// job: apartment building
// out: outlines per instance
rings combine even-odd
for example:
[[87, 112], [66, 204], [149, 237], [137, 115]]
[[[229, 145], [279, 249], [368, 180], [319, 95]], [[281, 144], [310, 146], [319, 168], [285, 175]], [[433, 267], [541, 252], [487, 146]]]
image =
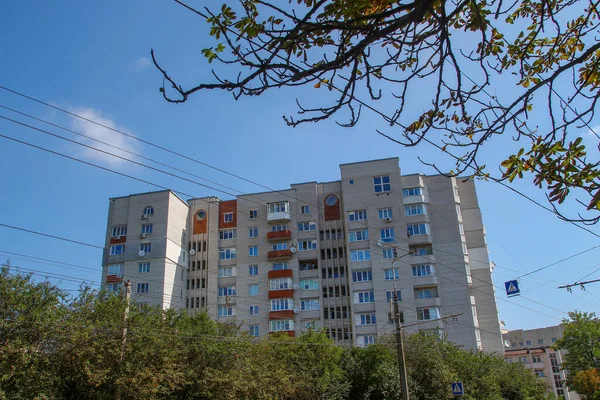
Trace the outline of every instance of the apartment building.
[[546, 381], [549, 393], [553, 393], [559, 398], [563, 398], [569, 400], [579, 400], [580, 396], [574, 392], [569, 392], [565, 385], [566, 377], [566, 371], [562, 370], [561, 366], [565, 351], [561, 350], [555, 350], [551, 348], [552, 344], [562, 337], [564, 328], [562, 324], [549, 327], [527, 330], [513, 330], [503, 333], [503, 338], [507, 346], [505, 352], [505, 359], [509, 362], [519, 362], [523, 364], [534, 372], [536, 376]]
[[[401, 319], [407, 331], [432, 330], [465, 348], [502, 353], [503, 349], [483, 223], [473, 182], [439, 176], [401, 175], [398, 157], [340, 165], [340, 180], [332, 182], [312, 182], [293, 184], [286, 190], [241, 195], [231, 201], [212, 197], [189, 199], [187, 204], [168, 191], [111, 199], [104, 260], [103, 283], [115, 291], [123, 279], [132, 280], [136, 301], [166, 307], [185, 307], [191, 312], [206, 311], [219, 321], [232, 321], [257, 337], [280, 331], [293, 336], [311, 327], [324, 329], [340, 344], [363, 346], [374, 343], [379, 335], [392, 332], [395, 326], [389, 319], [394, 283], [400, 301]], [[152, 236], [141, 237], [148, 206], [154, 210]], [[148, 273], [140, 266], [152, 257], [152, 264]], [[123, 229], [136, 230], [134, 236], [118, 235]], [[150, 240], [153, 246], [151, 253], [142, 245]], [[112, 250], [119, 243], [125, 247]]]

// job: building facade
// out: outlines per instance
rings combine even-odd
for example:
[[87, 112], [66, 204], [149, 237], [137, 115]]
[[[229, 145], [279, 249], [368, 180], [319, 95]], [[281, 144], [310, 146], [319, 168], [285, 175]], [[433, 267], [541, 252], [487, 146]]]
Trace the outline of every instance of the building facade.
[[[106, 240], [107, 248], [104, 259], [103, 284], [116, 291], [123, 280], [131, 280], [136, 301], [168, 307], [185, 307], [191, 312], [206, 311], [219, 321], [231, 321], [258, 337], [278, 332], [295, 335], [310, 327], [323, 328], [340, 344], [367, 345], [376, 341], [378, 335], [392, 332], [395, 326], [389, 319], [395, 285], [400, 303], [401, 319], [407, 331], [426, 329], [445, 335], [449, 340], [465, 348], [502, 353], [503, 349], [484, 228], [473, 182], [440, 176], [401, 175], [397, 158], [340, 165], [341, 179], [333, 182], [292, 184], [290, 189], [244, 195], [228, 201], [213, 197], [189, 199], [187, 204], [168, 191], [111, 199]], [[154, 223], [151, 234], [141, 237], [147, 223]], [[149, 272], [141, 265], [152, 259]], [[135, 231], [133, 235], [119, 235], [124, 230]], [[145, 217], [150, 207], [155, 213]]]
[[549, 392], [557, 395], [558, 399], [563, 398], [569, 400], [579, 400], [580, 396], [574, 392], [569, 392], [565, 385], [566, 377], [566, 371], [562, 370], [561, 366], [565, 351], [561, 350], [555, 350], [550, 346], [562, 336], [564, 328], [562, 324], [556, 326], [527, 330], [512, 330], [502, 334], [506, 346], [505, 355], [505, 359], [509, 362], [520, 362], [533, 371], [536, 376], [546, 381]]

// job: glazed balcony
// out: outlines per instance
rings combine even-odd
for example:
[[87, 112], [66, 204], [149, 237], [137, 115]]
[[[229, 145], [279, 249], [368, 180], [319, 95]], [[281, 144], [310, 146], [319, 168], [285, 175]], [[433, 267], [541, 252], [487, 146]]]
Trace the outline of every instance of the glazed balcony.
[[269, 223], [289, 222], [291, 220], [290, 207], [289, 201], [281, 201], [283, 202], [269, 203], [267, 209], [267, 219]]
[[282, 230], [284, 231], [272, 231], [267, 233], [267, 238], [268, 242], [272, 243], [274, 242], [289, 241], [291, 238], [291, 231], [287, 230]]
[[279, 250], [269, 251], [268, 254], [268, 261], [281, 261], [290, 260], [292, 257], [293, 253], [288, 249], [284, 250]]

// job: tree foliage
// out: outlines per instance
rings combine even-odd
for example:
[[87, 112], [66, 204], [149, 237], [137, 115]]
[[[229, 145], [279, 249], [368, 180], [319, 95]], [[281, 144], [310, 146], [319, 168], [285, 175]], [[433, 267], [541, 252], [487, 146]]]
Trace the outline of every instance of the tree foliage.
[[[579, 203], [581, 212], [574, 219], [593, 224], [600, 219], [600, 164], [590, 157], [579, 133], [591, 129], [600, 92], [600, 44], [594, 37], [599, 33], [600, 23], [597, 0], [517, 0], [513, 2], [468, 0], [298, 0], [287, 3], [269, 0], [237, 0], [216, 9], [195, 9], [180, 0], [174, 0], [207, 22], [215, 44], [201, 51], [209, 63], [217, 61], [223, 64], [222, 70], [213, 71], [213, 80], [184, 87], [163, 68], [152, 49], [153, 62], [162, 74], [164, 83], [160, 90], [167, 101], [181, 103], [199, 91], [217, 89], [231, 91], [235, 97], [260, 95], [271, 88], [311, 86], [321, 91], [310, 107], [299, 102], [298, 117], [284, 117], [289, 126], [321, 121], [340, 114], [340, 125], [351, 127], [360, 119], [362, 107], [377, 112], [387, 124], [398, 129], [380, 134], [404, 146], [415, 146], [423, 142], [433, 145], [454, 159], [457, 168], [440, 172], [511, 181], [531, 173], [534, 184], [544, 189], [555, 212], [564, 218], [557, 207], [571, 195]], [[500, 175], [488, 170], [478, 155], [483, 145], [501, 135], [513, 137], [520, 149], [504, 155]]]

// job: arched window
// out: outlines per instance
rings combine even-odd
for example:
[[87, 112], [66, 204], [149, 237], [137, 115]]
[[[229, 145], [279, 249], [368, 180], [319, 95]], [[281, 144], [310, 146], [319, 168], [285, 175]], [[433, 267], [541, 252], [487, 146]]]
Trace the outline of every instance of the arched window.
[[152, 215], [154, 214], [154, 210], [152, 206], [147, 206], [144, 208], [143, 215]]

